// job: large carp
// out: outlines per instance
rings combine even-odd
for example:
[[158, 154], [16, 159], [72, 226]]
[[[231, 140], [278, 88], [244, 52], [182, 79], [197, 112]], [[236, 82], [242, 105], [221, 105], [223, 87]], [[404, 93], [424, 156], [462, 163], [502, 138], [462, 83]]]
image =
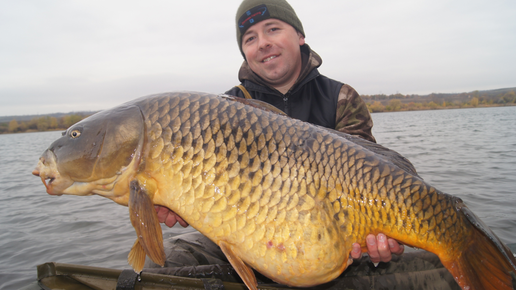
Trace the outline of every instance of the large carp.
[[129, 208], [131, 221], [138, 237], [129, 255], [128, 261], [137, 272], [142, 270], [146, 255], [162, 266], [165, 259], [160, 225], [153, 205], [162, 205], [176, 212], [186, 221], [217, 244], [249, 288], [256, 289], [256, 281], [251, 267], [280, 283], [292, 286], [312, 286], [332, 280], [341, 274], [351, 262], [350, 253], [353, 242], [360, 242], [365, 249], [365, 235], [380, 232], [403, 243], [435, 253], [463, 289], [513, 289], [516, 269], [516, 261], [510, 250], [457, 198], [439, 191], [422, 180], [408, 160], [398, 154], [379, 145], [345, 134], [290, 118], [265, 103], [226, 96], [187, 92], [154, 95], [134, 100], [113, 109], [98, 113], [72, 126], [43, 153], [33, 174], [40, 176], [49, 194], [101, 195]]

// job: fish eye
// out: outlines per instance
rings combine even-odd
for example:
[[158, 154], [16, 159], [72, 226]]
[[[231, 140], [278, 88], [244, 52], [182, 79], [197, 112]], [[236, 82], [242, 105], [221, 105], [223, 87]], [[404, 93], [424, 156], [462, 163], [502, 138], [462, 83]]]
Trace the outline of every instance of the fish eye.
[[78, 138], [81, 134], [80, 130], [76, 129], [74, 131], [73, 129], [70, 133], [70, 137], [73, 139]]

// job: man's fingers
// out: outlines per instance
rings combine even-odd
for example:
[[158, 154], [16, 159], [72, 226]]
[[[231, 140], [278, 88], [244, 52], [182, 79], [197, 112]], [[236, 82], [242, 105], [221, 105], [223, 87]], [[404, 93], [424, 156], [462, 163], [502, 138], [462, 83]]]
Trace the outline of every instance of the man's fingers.
[[374, 264], [381, 262], [387, 262], [391, 261], [392, 257], [392, 253], [399, 254], [403, 253], [403, 246], [399, 245], [396, 241], [392, 239], [388, 239], [385, 235], [380, 233], [376, 236], [371, 234], [366, 237], [366, 241], [369, 255], [371, 260]]
[[177, 215], [176, 217], [180, 225], [185, 228], [189, 226], [190, 225], [179, 216]]
[[172, 211], [166, 207], [162, 206], [157, 206], [156, 204], [155, 208], [157, 212], [158, 219], [160, 223], [164, 223], [169, 227], [173, 227], [177, 221], [176, 218], [176, 214]]
[[176, 215], [172, 212], [168, 212], [166, 217], [165, 224], [169, 227], [173, 227], [176, 223], [177, 222]]
[[381, 263], [382, 262], [389, 262], [392, 258], [392, 256], [390, 246], [387, 240], [387, 237], [383, 234], [378, 234], [376, 238], [377, 242], [377, 247]]
[[157, 212], [158, 219], [160, 223], [164, 223], [168, 214], [169, 210], [167, 208], [160, 206], [155, 206], [155, 208]]
[[355, 242], [352, 246], [352, 249], [350, 254], [352, 259], [357, 259], [361, 258], [362, 254], [361, 248], [360, 244], [356, 243]]
[[388, 242], [391, 253], [399, 255], [403, 254], [404, 250], [404, 245], [398, 243], [396, 240], [392, 239], [388, 239]]
[[183, 227], [187, 227], [190, 225], [185, 221], [184, 221], [181, 217], [171, 210], [166, 207], [162, 206], [157, 206], [156, 204], [155, 208], [157, 212], [158, 219], [160, 223], [165, 223], [168, 227], [172, 227], [178, 222]]
[[366, 238], [366, 242], [369, 256], [370, 256], [370, 258], [373, 263], [377, 263], [380, 262], [380, 255], [378, 251], [377, 243], [376, 238], [373, 234], [369, 234]]
[[[392, 254], [401, 255], [404, 251], [404, 246], [400, 244], [394, 239], [388, 239], [386, 235], [381, 233], [376, 236], [372, 234], [366, 235], [366, 244], [368, 252], [371, 262], [376, 265], [380, 262], [389, 262], [392, 258]], [[355, 243], [350, 254], [353, 259], [357, 259], [361, 256], [355, 251], [360, 251], [360, 244]]]

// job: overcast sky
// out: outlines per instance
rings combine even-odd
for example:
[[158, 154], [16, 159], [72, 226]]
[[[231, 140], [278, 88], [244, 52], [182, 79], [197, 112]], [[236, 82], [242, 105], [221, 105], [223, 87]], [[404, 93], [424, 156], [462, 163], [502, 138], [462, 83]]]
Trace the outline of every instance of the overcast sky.
[[[221, 93], [238, 84], [237, 73], [243, 59], [236, 44], [234, 17], [240, 0], [228, 0], [90, 1], [61, 0], [57, 1], [25, 0], [0, 0], [0, 116], [38, 114], [107, 109], [140, 96], [168, 91], [187, 90]], [[434, 92], [446, 93], [516, 87], [516, 0], [478, 0], [395, 0], [339, 1], [290, 0], [302, 22], [306, 33], [306, 41], [323, 59], [323, 65], [319, 69], [322, 74], [351, 85], [361, 94], [426, 94]]]

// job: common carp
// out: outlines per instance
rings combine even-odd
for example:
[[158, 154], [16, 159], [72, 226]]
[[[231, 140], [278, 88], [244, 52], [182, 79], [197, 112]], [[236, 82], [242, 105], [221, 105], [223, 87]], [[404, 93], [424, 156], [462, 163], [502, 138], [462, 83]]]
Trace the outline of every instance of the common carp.
[[131, 222], [137, 234], [137, 239], [129, 254], [128, 261], [136, 272], [142, 271], [146, 255], [162, 266], [165, 260], [161, 228], [153, 205], [160, 205], [169, 208], [218, 245], [247, 286], [256, 290], [256, 281], [252, 268], [277, 282], [291, 286], [308, 287], [331, 281], [342, 273], [351, 263], [350, 254], [353, 243], [358, 242], [365, 248], [365, 235], [382, 233], [405, 244], [435, 253], [463, 289], [513, 289], [516, 277], [516, 261], [510, 250], [456, 197], [443, 193], [422, 180], [410, 162], [396, 152], [359, 138], [290, 118], [271, 106], [261, 102], [228, 96], [191, 92], [179, 92], [154, 95], [133, 100], [113, 109], [100, 112], [72, 126], [43, 153], [33, 174], [41, 177], [49, 195], [101, 195], [129, 208]]

